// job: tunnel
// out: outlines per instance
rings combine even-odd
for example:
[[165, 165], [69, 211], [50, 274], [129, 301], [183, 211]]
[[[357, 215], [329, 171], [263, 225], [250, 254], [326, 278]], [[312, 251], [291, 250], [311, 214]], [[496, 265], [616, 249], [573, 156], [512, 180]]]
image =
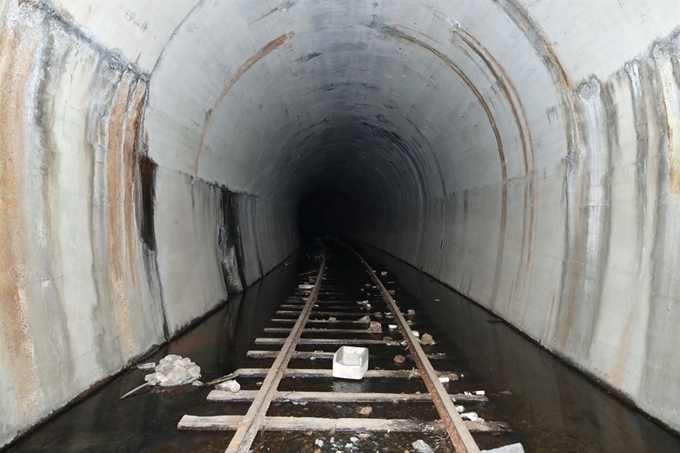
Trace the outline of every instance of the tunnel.
[[281, 264], [308, 235], [331, 234], [380, 249], [437, 279], [499, 316], [534, 341], [671, 429], [680, 430], [680, 229], [680, 5], [677, 1], [417, 0], [265, 0], [151, 0], [5, 0], [0, 7], [1, 272], [0, 277], [0, 447], [102, 381], [115, 374]]

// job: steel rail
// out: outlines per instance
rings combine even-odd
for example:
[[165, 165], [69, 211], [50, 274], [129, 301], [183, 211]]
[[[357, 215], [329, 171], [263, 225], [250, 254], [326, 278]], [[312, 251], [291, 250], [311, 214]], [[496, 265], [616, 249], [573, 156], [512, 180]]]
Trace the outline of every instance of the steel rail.
[[339, 241], [357, 256], [372, 277], [381, 291], [385, 301], [393, 315], [395, 321], [405, 340], [425, 385], [432, 396], [432, 400], [447, 431], [456, 453], [479, 453], [480, 450], [462, 419], [458, 413], [453, 402], [440, 381], [437, 373], [431, 364], [417, 339], [410, 328], [392, 296], [372, 268], [360, 254], [346, 243]]
[[313, 288], [296, 323], [263, 382], [262, 386], [246, 414], [240, 422], [234, 436], [224, 453], [247, 453], [265, 419], [266, 414], [272, 402], [276, 398], [279, 384], [285, 373], [297, 344], [302, 334], [309, 315], [313, 309], [315, 301], [318, 295], [326, 265], [326, 251], [324, 245], [322, 259]]

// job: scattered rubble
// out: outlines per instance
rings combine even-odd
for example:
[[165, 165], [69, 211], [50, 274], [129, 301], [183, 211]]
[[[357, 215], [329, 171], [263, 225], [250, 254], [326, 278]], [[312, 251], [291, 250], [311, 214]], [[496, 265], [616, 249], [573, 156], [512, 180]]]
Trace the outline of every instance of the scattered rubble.
[[468, 420], [473, 422], [478, 420], [479, 418], [478, 414], [475, 412], [465, 412], [460, 414], [461, 416], [464, 420]]
[[[201, 368], [188, 358], [183, 358], [179, 355], [171, 354], [160, 360], [159, 364], [154, 367], [155, 372], [144, 376], [145, 383], [125, 394], [120, 398], [121, 400], [131, 395], [144, 387], [152, 386], [171, 387], [190, 384], [198, 380], [201, 376], [200, 372]], [[150, 364], [143, 364], [144, 368], [139, 369], [151, 369]]]
[[371, 321], [367, 331], [371, 333], [381, 333], [383, 332], [381, 323], [375, 321]]
[[241, 387], [240, 385], [237, 381], [233, 380], [229, 380], [224, 382], [217, 384], [215, 388], [218, 390], [225, 390], [233, 392], [231, 393], [236, 393], [240, 391]]
[[371, 318], [370, 315], [364, 315], [363, 317], [356, 321], [359, 323], [367, 323], [367, 324], [371, 322]]
[[435, 344], [435, 342], [433, 338], [429, 333], [424, 333], [426, 334], [423, 334], [419, 341], [421, 345], [431, 345]]
[[357, 413], [360, 415], [366, 415], [366, 416], [371, 414], [373, 410], [371, 406], [365, 406], [357, 408]]
[[525, 453], [525, 451], [520, 443], [517, 443], [490, 450], [482, 450], [481, 453]]
[[402, 355], [396, 355], [393, 360], [395, 364], [401, 364], [405, 363], [406, 360], [404, 356]]
[[147, 363], [139, 364], [135, 367], [139, 370], [150, 370], [155, 368], [156, 364], [155, 362], [149, 362]]
[[427, 443], [420, 439], [411, 444], [416, 451], [418, 453], [434, 453], [434, 451]]

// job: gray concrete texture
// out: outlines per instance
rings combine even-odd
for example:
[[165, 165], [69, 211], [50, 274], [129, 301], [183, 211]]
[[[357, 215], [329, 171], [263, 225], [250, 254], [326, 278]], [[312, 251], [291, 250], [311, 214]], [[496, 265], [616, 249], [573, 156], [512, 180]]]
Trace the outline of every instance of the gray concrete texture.
[[296, 209], [303, 196], [331, 188], [352, 216], [339, 232], [386, 250], [443, 281], [498, 314], [550, 350], [619, 391], [647, 413], [680, 430], [680, 227], [680, 4], [675, 0], [538, 1], [534, 0], [331, 0], [162, 0], [6, 0], [0, 3], [0, 226], [0, 446], [101, 380], [117, 371], [218, 304], [229, 293], [254, 282], [288, 256], [298, 244]]

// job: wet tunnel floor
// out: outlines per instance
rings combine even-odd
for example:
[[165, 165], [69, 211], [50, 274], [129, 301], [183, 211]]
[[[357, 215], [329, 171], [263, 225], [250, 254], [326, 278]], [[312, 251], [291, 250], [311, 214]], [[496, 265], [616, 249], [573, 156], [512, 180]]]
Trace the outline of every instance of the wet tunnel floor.
[[[418, 315], [417, 321], [437, 340], [436, 352], [446, 352], [446, 360], [432, 360], [435, 369], [455, 371], [463, 378], [455, 384], [455, 392], [484, 389], [491, 402], [474, 408], [485, 420], [506, 421], [516, 433], [500, 436], [475, 436], [483, 449], [520, 441], [528, 452], [680, 452], [680, 441], [598, 387], [467, 299], [404, 263], [376, 250], [366, 248], [361, 250], [375, 269], [389, 272], [381, 280], [393, 290], [402, 310], [414, 308]], [[205, 400], [210, 388], [187, 387], [166, 391], [146, 391], [122, 401], [118, 397], [143, 382], [146, 371], [130, 369], [76, 406], [45, 424], [9, 448], [6, 452], [223, 452], [233, 434], [222, 432], [182, 432], [175, 428], [183, 414], [218, 415], [238, 415], [247, 412], [248, 403], [208, 404]], [[209, 381], [242, 367], [267, 367], [272, 361], [247, 359], [246, 353], [274, 317], [277, 310], [289, 298], [298, 282], [298, 272], [309, 264], [304, 253], [294, 256], [244, 293], [233, 297], [222, 307], [194, 328], [142, 361], [156, 361], [170, 353], [188, 356], [202, 368], [202, 381]], [[315, 452], [315, 439], [324, 439], [323, 452], [331, 451], [328, 433], [305, 433], [285, 434], [267, 432], [258, 436], [254, 445], [255, 451], [288, 452]], [[431, 435], [393, 434], [379, 434], [357, 441], [358, 451], [404, 452], [413, 450], [410, 443], [422, 437], [439, 452], [449, 451], [446, 442]], [[365, 391], [425, 391], [420, 382], [398, 383], [388, 380], [356, 382], [312, 380], [305, 383], [306, 390]], [[358, 410], [358, 404], [335, 405], [329, 410], [310, 403], [294, 410], [314, 415], [348, 417]], [[409, 408], [375, 404], [374, 416], [409, 417]], [[418, 404], [411, 409], [424, 418], [437, 418], [431, 404]], [[329, 363], [292, 360], [290, 368], [327, 367]], [[377, 295], [377, 290], [357, 284], [357, 296], [367, 300]], [[290, 415], [290, 407], [274, 403], [269, 415]], [[257, 389], [260, 379], [239, 379], [244, 389]], [[336, 445], [350, 444], [351, 433], [334, 435]], [[390, 361], [371, 361], [371, 367], [396, 368]], [[284, 379], [280, 389], [285, 390], [288, 383]], [[408, 362], [403, 366], [409, 370], [413, 364]]]

